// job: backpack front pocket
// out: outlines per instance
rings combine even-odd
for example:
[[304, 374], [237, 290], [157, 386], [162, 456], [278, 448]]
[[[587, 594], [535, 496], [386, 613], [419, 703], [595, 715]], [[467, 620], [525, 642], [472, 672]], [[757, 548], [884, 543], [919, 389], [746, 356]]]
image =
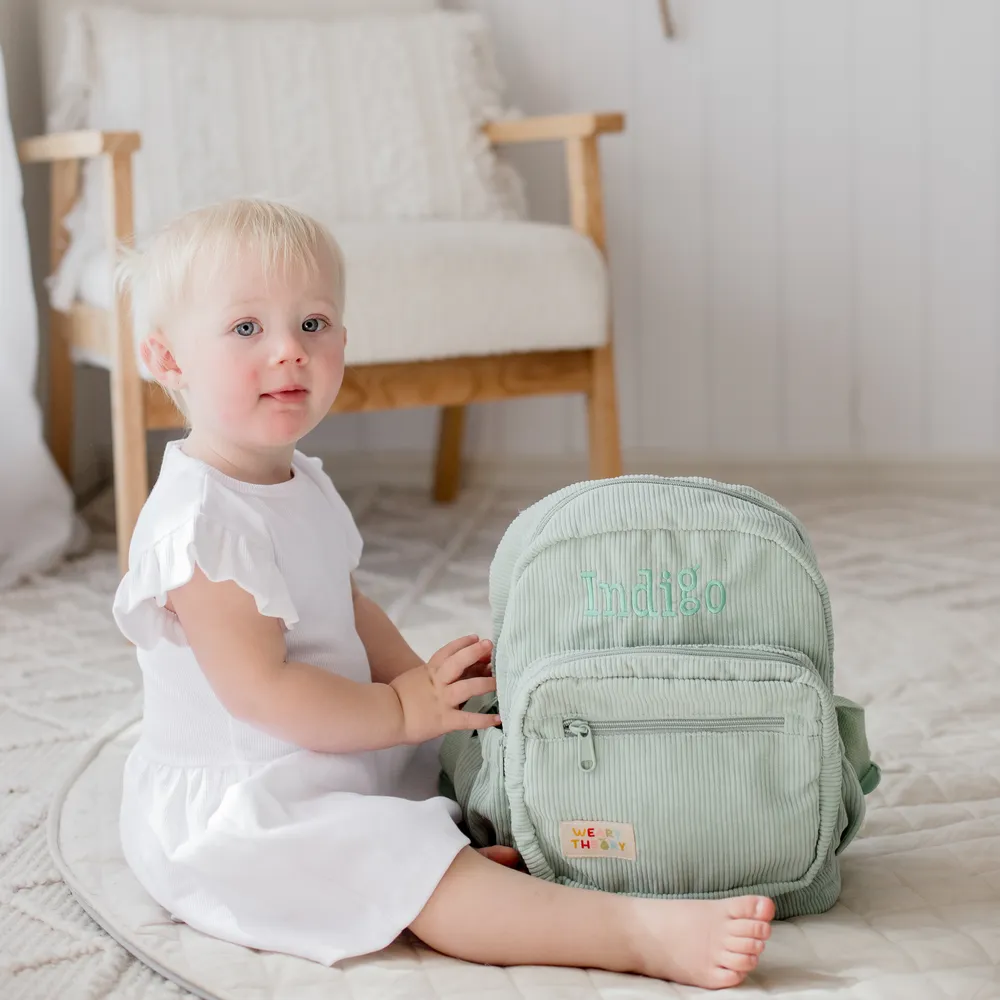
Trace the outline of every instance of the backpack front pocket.
[[807, 657], [797, 651], [758, 647], [688, 646], [579, 652], [538, 663], [505, 725], [509, 741], [505, 760], [514, 838], [532, 873], [576, 885], [645, 895], [728, 895], [745, 892], [780, 893], [807, 885], [828, 856], [839, 816], [841, 764], [833, 702]]

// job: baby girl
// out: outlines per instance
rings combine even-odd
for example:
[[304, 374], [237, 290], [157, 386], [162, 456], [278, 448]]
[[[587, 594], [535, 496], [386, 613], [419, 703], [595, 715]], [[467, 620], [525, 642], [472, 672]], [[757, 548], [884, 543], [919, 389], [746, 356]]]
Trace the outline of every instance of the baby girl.
[[467, 698], [492, 690], [489, 642], [470, 635], [454, 640], [424, 662], [353, 578], [363, 545], [350, 513], [319, 461], [296, 450], [296, 443], [324, 418], [339, 392], [344, 372], [344, 265], [334, 237], [314, 220], [279, 204], [241, 199], [186, 214], [122, 260], [120, 279], [132, 293], [141, 321], [141, 355], [150, 373], [184, 412], [190, 431], [166, 449], [160, 474], [138, 521], [113, 611], [120, 629], [136, 645], [144, 682], [144, 727], [125, 769], [121, 823], [124, 854], [141, 885], [179, 921], [230, 942], [329, 963], [383, 949], [406, 928], [437, 951], [479, 963], [561, 965], [626, 971], [712, 988], [735, 986], [755, 967], [770, 931], [773, 903], [759, 896], [706, 901], [641, 899], [557, 885], [524, 874], [512, 847], [471, 850], [455, 803], [436, 794], [438, 738], [449, 731], [495, 726], [500, 717], [463, 711]]

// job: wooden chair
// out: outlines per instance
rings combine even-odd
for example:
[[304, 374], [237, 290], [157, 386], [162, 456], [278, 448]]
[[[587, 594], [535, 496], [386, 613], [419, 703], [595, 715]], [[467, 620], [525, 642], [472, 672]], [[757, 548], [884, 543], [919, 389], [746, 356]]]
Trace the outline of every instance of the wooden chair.
[[[596, 348], [350, 366], [332, 412], [359, 412], [432, 405], [441, 407], [433, 491], [436, 500], [450, 502], [458, 492], [465, 407], [471, 403], [533, 395], [583, 393], [587, 400], [590, 474], [597, 479], [621, 474], [621, 464], [613, 347], [609, 320], [608, 342]], [[68, 312], [50, 311], [48, 442], [59, 467], [69, 480], [72, 466], [74, 350], [81, 350], [110, 371], [117, 540], [120, 566], [126, 567], [130, 536], [148, 492], [146, 431], [184, 426], [180, 416], [157, 386], [141, 378], [135, 362], [130, 301], [118, 294], [110, 311], [77, 302]], [[141, 147], [139, 133], [80, 131], [34, 137], [19, 143], [22, 162], [51, 164], [50, 263], [54, 271], [69, 243], [63, 221], [80, 193], [82, 160], [95, 157], [103, 159], [108, 208], [106, 230], [109, 247], [130, 238], [133, 231], [132, 154]], [[556, 141], [564, 142], [568, 175], [571, 225], [605, 251], [605, 236], [598, 145], [599, 134], [623, 130], [624, 116], [617, 113], [585, 113], [496, 121], [484, 129], [493, 144]]]

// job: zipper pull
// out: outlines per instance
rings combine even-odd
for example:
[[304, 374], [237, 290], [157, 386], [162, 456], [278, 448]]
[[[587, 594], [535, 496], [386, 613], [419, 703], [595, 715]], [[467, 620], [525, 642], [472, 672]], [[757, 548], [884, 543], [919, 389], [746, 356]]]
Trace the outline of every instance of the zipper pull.
[[564, 725], [564, 730], [569, 734], [578, 738], [579, 744], [579, 765], [582, 771], [592, 771], [596, 765], [596, 759], [591, 729], [587, 723], [581, 720], [568, 720]]

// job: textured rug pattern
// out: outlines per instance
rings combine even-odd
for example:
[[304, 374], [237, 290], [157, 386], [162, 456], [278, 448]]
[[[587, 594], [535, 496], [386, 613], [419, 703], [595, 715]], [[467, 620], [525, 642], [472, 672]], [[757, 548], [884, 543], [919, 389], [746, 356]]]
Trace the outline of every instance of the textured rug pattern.
[[[1000, 688], [1000, 493], [958, 496], [846, 493], [826, 496], [780, 495], [806, 523], [831, 589], [837, 644], [838, 691], [869, 705], [871, 742], [887, 778], [874, 796], [856, 857], [866, 876], [883, 880], [886, 914], [857, 913], [892, 942], [913, 918], [905, 867], [880, 865], [880, 857], [911, 844], [916, 831], [948, 860], [940, 870], [966, 913], [980, 913], [956, 938], [954, 929], [907, 956], [900, 974], [926, 969], [930, 975], [946, 965], [977, 969], [968, 996], [1000, 997], [1000, 916], [1000, 728], [996, 719]], [[83, 742], [113, 714], [135, 698], [138, 680], [132, 651], [119, 636], [109, 613], [117, 578], [104, 509], [97, 507], [95, 551], [0, 597], [0, 996], [5, 1000], [149, 1000], [186, 995], [131, 958], [83, 913], [60, 880], [46, 852], [43, 823], [49, 797]], [[488, 633], [487, 570], [504, 527], [534, 496], [470, 491], [452, 508], [433, 507], [421, 493], [373, 488], [346, 494], [367, 542], [358, 581], [409, 634], [422, 653], [466, 630]], [[850, 881], [845, 879], [844, 907], [860, 906]], [[802, 928], [802, 967], [809, 968], [809, 931]], [[963, 764], [966, 741], [977, 741], [975, 763]], [[982, 737], [989, 730], [997, 737], [984, 756]], [[930, 916], [930, 931], [947, 913]]]

